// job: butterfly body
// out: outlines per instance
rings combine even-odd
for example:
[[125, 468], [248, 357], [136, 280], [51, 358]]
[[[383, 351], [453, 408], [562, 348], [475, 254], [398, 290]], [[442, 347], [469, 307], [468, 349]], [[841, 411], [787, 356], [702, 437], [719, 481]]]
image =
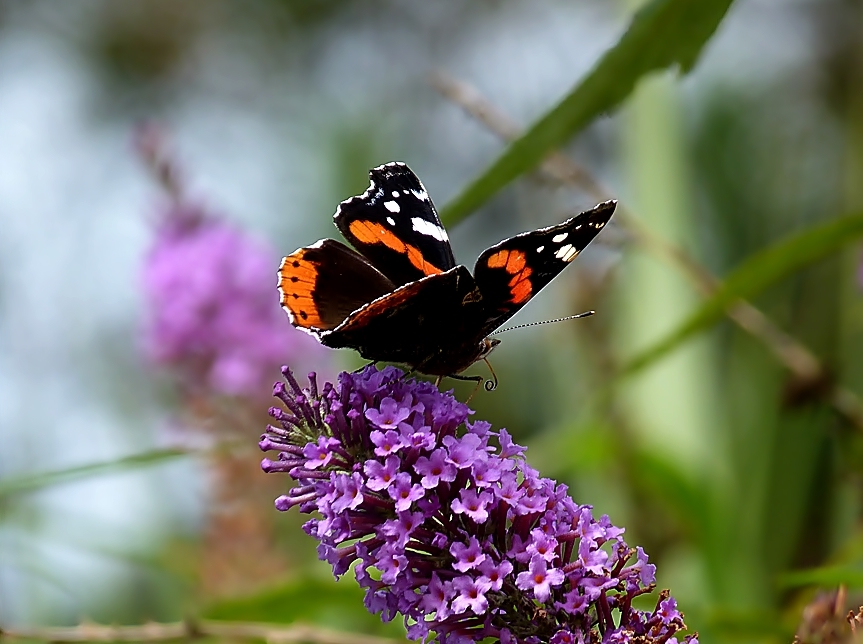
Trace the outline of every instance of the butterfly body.
[[327, 347], [356, 349], [365, 359], [402, 363], [421, 373], [440, 376], [457, 374], [484, 357], [500, 342], [488, 336], [525, 305], [539, 290], [553, 279], [603, 228], [614, 212], [615, 202], [604, 203], [561, 224], [511, 237], [481, 253], [473, 272], [455, 262], [447, 234], [423, 185], [404, 163], [389, 163], [370, 171], [371, 186], [363, 194], [342, 202], [334, 217], [335, 224], [356, 250], [328, 238], [284, 257], [279, 270], [280, 299], [293, 325], [313, 335]]
[[[335, 348], [349, 347], [355, 349], [365, 358], [406, 364], [420, 372], [435, 375], [448, 375], [460, 372], [487, 353], [483, 335], [478, 330], [484, 318], [484, 309], [482, 297], [468, 269], [463, 266], [457, 266], [445, 272], [405, 286], [357, 311], [346, 319], [343, 327], [321, 337], [322, 344]], [[460, 312], [456, 317], [452, 315], [453, 311]]]

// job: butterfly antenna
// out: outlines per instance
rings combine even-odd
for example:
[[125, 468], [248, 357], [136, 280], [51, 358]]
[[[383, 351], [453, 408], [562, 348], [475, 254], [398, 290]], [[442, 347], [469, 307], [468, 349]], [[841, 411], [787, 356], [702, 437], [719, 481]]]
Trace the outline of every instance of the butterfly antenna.
[[555, 319], [528, 323], [509, 327], [495, 331], [491, 335], [496, 335], [508, 331], [520, 328], [530, 327], [540, 325], [554, 323], [576, 319], [592, 316], [596, 313], [593, 309], [579, 314]]
[[484, 386], [485, 390], [490, 392], [495, 390], [498, 385], [498, 379], [490, 363], [487, 358], [483, 358], [483, 360], [486, 364], [493, 378], [485, 380]]

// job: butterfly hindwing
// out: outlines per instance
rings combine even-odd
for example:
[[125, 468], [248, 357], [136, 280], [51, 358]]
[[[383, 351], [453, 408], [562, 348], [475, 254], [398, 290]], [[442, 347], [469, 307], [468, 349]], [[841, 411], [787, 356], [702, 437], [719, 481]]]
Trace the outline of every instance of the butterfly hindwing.
[[607, 201], [558, 225], [521, 234], [505, 240], [483, 252], [475, 263], [474, 276], [483, 298], [486, 309], [486, 318], [483, 329], [486, 334], [492, 332], [523, 307], [533, 296], [556, 276], [583, 250], [608, 222], [614, 211], [617, 202]]
[[363, 257], [340, 242], [325, 238], [308, 247], [302, 248], [283, 258], [278, 273], [281, 306], [287, 311], [294, 326], [314, 334], [334, 328], [344, 321], [353, 311], [395, 289], [395, 285], [377, 270]]
[[449, 270], [456, 265], [447, 234], [439, 219], [431, 199], [419, 179], [404, 163], [392, 162], [370, 170], [370, 187], [361, 195], [353, 197], [341, 203], [334, 217], [335, 224], [351, 245], [394, 283], [398, 286]]

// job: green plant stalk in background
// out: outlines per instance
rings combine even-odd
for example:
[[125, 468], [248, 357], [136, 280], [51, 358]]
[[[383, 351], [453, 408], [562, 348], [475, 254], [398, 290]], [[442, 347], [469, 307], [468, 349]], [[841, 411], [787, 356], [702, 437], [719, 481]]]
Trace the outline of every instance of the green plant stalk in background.
[[[617, 389], [617, 398], [623, 404], [630, 429], [640, 446], [636, 461], [644, 461], [653, 453], [675, 471], [673, 477], [697, 484], [703, 516], [710, 517], [714, 504], [703, 496], [728, 474], [718, 471], [716, 436], [719, 432], [715, 383], [710, 382], [711, 373], [702, 367], [711, 361], [711, 346], [704, 341], [692, 344], [639, 377], [626, 382]], [[623, 112], [623, 155], [632, 208], [639, 213], [641, 223], [653, 233], [679, 246], [692, 249], [691, 183], [678, 87], [669, 73], [642, 79]], [[622, 258], [620, 281], [621, 316], [616, 325], [616, 344], [624, 356], [653, 343], [675, 325], [681, 314], [696, 305], [700, 298], [677, 268], [631, 245]], [[673, 566], [662, 568], [669, 577], [667, 584], [685, 587], [687, 605], [706, 606], [715, 593], [717, 569], [703, 549], [688, 556], [677, 555]], [[711, 530], [700, 530], [701, 535], [714, 543], [726, 536]]]

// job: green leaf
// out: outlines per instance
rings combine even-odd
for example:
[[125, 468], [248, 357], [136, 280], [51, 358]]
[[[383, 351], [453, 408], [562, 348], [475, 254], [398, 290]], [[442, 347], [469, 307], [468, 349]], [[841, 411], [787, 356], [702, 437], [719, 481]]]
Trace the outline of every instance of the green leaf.
[[652, 0], [635, 15], [629, 28], [616, 45], [605, 53], [590, 73], [556, 106], [519, 138], [512, 142], [499, 158], [443, 209], [441, 216], [445, 224], [452, 225], [480, 206], [494, 194], [514, 179], [537, 166], [550, 151], [564, 144], [596, 118], [614, 109], [632, 92], [638, 80], [652, 71], [664, 69], [677, 63], [685, 73], [692, 68], [705, 44], [714, 32], [733, 0]]
[[0, 498], [38, 490], [50, 486], [88, 477], [97, 476], [120, 471], [125, 471], [164, 462], [188, 455], [189, 451], [174, 448], [155, 450], [117, 459], [110, 461], [79, 466], [4, 480], [0, 480]]
[[707, 328], [722, 318], [727, 308], [740, 300], [753, 297], [770, 285], [820, 259], [863, 236], [863, 214], [854, 214], [829, 221], [791, 235], [749, 257], [728, 275], [716, 293], [674, 331], [630, 361], [622, 368], [621, 375], [630, 375], [652, 364], [696, 333]]
[[845, 585], [851, 588], [863, 588], [863, 571], [858, 567], [828, 566], [787, 573], [779, 577], [779, 585], [783, 588], [792, 588], [806, 586], [816, 586], [826, 588], [834, 588], [840, 585]]

